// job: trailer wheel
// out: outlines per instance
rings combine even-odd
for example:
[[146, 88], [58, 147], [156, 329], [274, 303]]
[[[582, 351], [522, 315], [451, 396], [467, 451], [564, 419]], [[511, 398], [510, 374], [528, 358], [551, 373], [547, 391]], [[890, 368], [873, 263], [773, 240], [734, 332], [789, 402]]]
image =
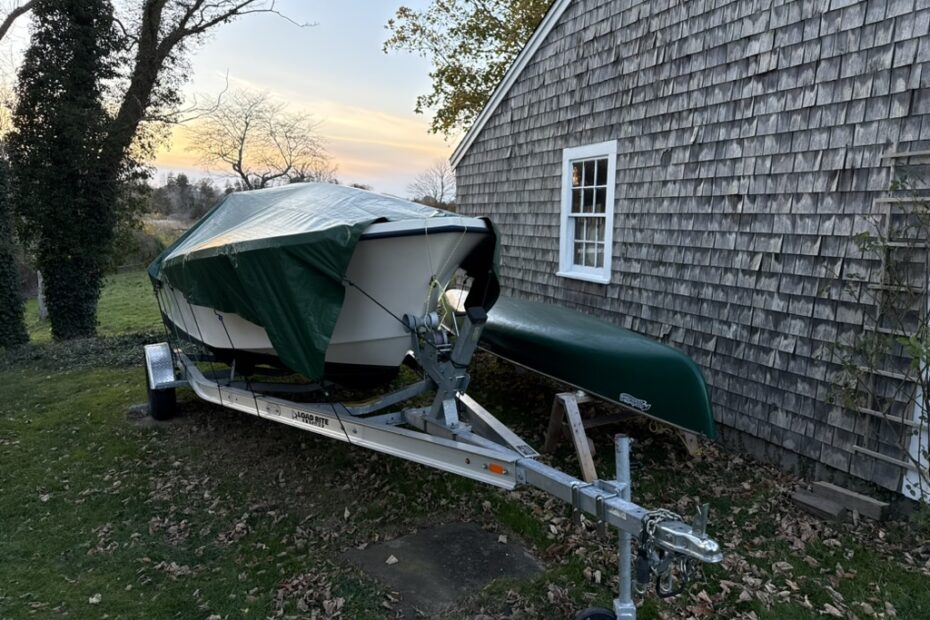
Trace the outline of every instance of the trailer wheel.
[[146, 368], [146, 384], [148, 396], [149, 414], [154, 420], [163, 421], [170, 419], [174, 415], [176, 407], [176, 389], [172, 388], [157, 390], [152, 389], [150, 383], [148, 370]]
[[603, 608], [589, 608], [580, 612], [576, 615], [575, 620], [616, 620], [616, 616], [613, 611]]

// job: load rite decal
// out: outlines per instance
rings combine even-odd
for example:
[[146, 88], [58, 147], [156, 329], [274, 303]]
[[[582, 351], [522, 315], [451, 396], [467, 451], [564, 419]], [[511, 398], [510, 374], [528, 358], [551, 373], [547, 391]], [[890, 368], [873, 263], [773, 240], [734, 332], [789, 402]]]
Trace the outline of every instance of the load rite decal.
[[640, 411], [646, 412], [651, 408], [651, 404], [646, 400], [637, 398], [627, 393], [621, 393], [617, 401]]
[[298, 410], [293, 417], [297, 420], [314, 426], [320, 427], [320, 428], [329, 426], [329, 419], [312, 414], [306, 413]]

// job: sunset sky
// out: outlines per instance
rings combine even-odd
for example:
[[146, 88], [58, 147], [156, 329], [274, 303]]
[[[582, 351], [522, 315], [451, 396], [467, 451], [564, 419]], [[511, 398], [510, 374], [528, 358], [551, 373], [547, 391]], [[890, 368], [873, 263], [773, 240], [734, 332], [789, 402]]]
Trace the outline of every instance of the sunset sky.
[[[192, 57], [192, 76], [186, 89], [189, 95], [215, 94], [223, 90], [228, 72], [230, 87], [246, 87], [265, 90], [294, 108], [312, 113], [322, 123], [320, 130], [337, 165], [340, 182], [371, 184], [376, 190], [402, 195], [415, 176], [437, 159], [449, 157], [453, 145], [427, 132], [429, 118], [413, 113], [415, 98], [429, 89], [428, 61], [408, 54], [385, 54], [380, 50], [387, 35], [384, 26], [402, 0], [283, 0], [278, 4], [284, 14], [296, 21], [316, 25], [301, 29], [276, 16], [254, 15], [220, 28]], [[156, 163], [161, 174], [179, 170], [203, 176], [195, 155], [187, 150], [185, 129], [176, 129], [170, 145], [161, 150]], [[406, 5], [416, 7], [426, 5], [426, 0], [404, 1]]]
[[[291, 109], [309, 112], [321, 122], [320, 131], [337, 168], [340, 182], [369, 184], [379, 191], [407, 196], [406, 188], [413, 178], [436, 160], [448, 157], [454, 145], [427, 131], [430, 118], [413, 113], [416, 96], [429, 91], [429, 62], [409, 54], [384, 54], [381, 49], [387, 33], [383, 26], [401, 4], [420, 9], [428, 0], [278, 0], [278, 9], [296, 22], [316, 24], [303, 29], [273, 15], [252, 15], [218, 28], [190, 57], [192, 73], [184, 90], [189, 99], [197, 95], [215, 98], [225, 87], [228, 74], [230, 88], [244, 87], [267, 91], [276, 98], [289, 104]], [[214, 176], [222, 185], [224, 170], [205, 171], [198, 163], [196, 155], [187, 150], [187, 129], [178, 127], [155, 161], [158, 172], [152, 182], [160, 184], [168, 173], [182, 171], [192, 176]], [[28, 44], [27, 20], [20, 20], [0, 54], [14, 61]]]

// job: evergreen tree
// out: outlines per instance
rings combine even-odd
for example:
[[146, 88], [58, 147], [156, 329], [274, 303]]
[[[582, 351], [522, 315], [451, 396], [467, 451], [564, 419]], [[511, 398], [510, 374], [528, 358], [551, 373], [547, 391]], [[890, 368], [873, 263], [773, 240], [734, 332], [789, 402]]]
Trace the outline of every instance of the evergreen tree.
[[14, 254], [12, 220], [9, 210], [7, 179], [7, 165], [5, 160], [0, 159], [0, 347], [7, 347], [22, 344], [29, 340], [24, 323], [24, 310], [18, 271]]
[[100, 155], [109, 120], [102, 105], [102, 87], [112, 76], [113, 8], [108, 0], [41, 0], [34, 6], [32, 39], [19, 72], [17, 87], [18, 100], [13, 115], [14, 134], [9, 138], [12, 169], [12, 199], [21, 240], [27, 245], [45, 279], [45, 291], [53, 337], [60, 339], [91, 336], [96, 332], [96, 307], [113, 240], [116, 217], [112, 176], [101, 166]]

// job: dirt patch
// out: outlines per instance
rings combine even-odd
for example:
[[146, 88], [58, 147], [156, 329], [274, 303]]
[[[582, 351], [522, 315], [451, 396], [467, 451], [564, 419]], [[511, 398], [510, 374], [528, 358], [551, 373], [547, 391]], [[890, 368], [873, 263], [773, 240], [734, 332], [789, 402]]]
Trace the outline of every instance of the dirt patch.
[[473, 523], [452, 523], [426, 529], [392, 540], [360, 549], [352, 549], [344, 553], [344, 557], [402, 596], [398, 607], [406, 617], [416, 617], [419, 613], [431, 617], [471, 594], [479, 591], [497, 578], [521, 579], [535, 576], [543, 572], [544, 566], [524, 547], [509, 541], [506, 536], [489, 533]]

